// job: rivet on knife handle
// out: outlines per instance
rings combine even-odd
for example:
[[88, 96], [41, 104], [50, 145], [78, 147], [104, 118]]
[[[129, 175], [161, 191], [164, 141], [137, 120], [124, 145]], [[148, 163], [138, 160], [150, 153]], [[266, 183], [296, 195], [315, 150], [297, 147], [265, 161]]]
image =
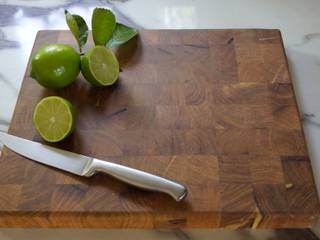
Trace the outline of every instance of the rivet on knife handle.
[[94, 159], [86, 168], [84, 174], [86, 176], [90, 176], [97, 172], [102, 172], [112, 176], [120, 180], [136, 187], [148, 190], [162, 192], [167, 194], [174, 198], [177, 201], [181, 201], [186, 197], [188, 192], [186, 187], [180, 184], [170, 180], [148, 173], [135, 169], [124, 166], [117, 164], [104, 161], [98, 159]]

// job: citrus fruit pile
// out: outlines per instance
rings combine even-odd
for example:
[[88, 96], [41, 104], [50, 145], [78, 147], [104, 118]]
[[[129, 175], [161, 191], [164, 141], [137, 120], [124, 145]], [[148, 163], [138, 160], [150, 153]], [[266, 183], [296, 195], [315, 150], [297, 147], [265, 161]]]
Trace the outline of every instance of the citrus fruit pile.
[[[79, 52], [69, 45], [58, 43], [47, 45], [37, 50], [32, 59], [30, 76], [36, 80], [42, 86], [48, 88], [57, 89], [67, 87], [75, 81], [80, 72], [89, 83], [97, 87], [103, 87], [112, 85], [117, 81], [120, 69], [118, 61], [111, 48], [115, 47], [127, 42], [137, 34], [137, 30], [116, 22], [115, 16], [110, 10], [101, 8], [95, 8], [92, 15], [92, 35], [94, 42], [94, 46], [84, 53], [82, 50], [87, 41], [89, 32], [88, 27], [84, 19], [80, 15], [72, 14], [65, 10], [66, 21], [69, 28], [76, 40], [79, 48]], [[57, 142], [62, 140], [72, 133], [75, 128], [75, 108], [71, 102], [59, 96], [51, 96], [43, 98], [36, 106], [33, 115], [33, 122], [36, 129], [43, 139], [49, 142]]]

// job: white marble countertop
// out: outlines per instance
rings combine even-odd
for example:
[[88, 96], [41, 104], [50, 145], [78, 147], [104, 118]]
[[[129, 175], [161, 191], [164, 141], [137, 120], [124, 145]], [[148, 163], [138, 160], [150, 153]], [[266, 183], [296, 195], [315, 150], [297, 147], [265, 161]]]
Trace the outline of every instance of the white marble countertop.
[[115, 1], [101, 0], [82, 1], [72, 0], [49, 0], [45, 1], [33, 0], [0, 0], [0, 130], [6, 131], [9, 126], [27, 63], [37, 31], [43, 29], [67, 29], [64, 17], [64, 8], [85, 17], [89, 26], [91, 13], [94, 7], [101, 6], [113, 9], [117, 16], [117, 20], [126, 24], [140, 28], [151, 28], [156, 29], [165, 28], [277, 28], [281, 30], [294, 84], [300, 111], [302, 115], [310, 155], [318, 188], [320, 187], [320, 65], [320, 0], [314, 0], [253, 0], [160, 0], [119, 0]]

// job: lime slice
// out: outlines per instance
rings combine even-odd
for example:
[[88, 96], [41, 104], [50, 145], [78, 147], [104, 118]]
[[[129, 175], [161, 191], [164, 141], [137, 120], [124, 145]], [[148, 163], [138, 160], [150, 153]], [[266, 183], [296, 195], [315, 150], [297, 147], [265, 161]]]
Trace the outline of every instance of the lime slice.
[[95, 46], [88, 51], [82, 58], [81, 63], [81, 71], [84, 76], [89, 82], [95, 86], [108, 86], [114, 84], [118, 78], [119, 74], [119, 64], [115, 56], [111, 50], [105, 47], [101, 46]]
[[42, 99], [37, 105], [34, 111], [33, 118], [33, 122], [35, 127], [39, 133], [46, 141], [51, 142], [57, 142], [62, 140], [72, 133], [74, 129], [75, 125], [75, 110], [72, 104], [67, 100], [63, 98], [56, 96], [51, 96]]

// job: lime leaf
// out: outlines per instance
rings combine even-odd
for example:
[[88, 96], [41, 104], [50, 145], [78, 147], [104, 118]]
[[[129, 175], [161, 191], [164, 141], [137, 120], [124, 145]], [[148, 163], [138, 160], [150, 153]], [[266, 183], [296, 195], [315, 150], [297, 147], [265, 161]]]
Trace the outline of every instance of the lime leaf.
[[108, 42], [106, 46], [109, 48], [115, 47], [125, 43], [131, 39], [138, 34], [138, 30], [127, 26], [119, 23], [118, 24], [117, 22], [116, 27], [111, 38]]
[[92, 15], [92, 32], [93, 38], [95, 45], [100, 45], [105, 46], [108, 41], [111, 37], [116, 26], [116, 20], [114, 15], [110, 10], [101, 8], [95, 8]]
[[78, 44], [80, 52], [82, 51], [82, 47], [86, 44], [88, 36], [88, 27], [85, 21], [81, 16], [73, 14], [70, 14], [66, 9], [65, 11], [66, 21], [69, 28], [76, 40]]

